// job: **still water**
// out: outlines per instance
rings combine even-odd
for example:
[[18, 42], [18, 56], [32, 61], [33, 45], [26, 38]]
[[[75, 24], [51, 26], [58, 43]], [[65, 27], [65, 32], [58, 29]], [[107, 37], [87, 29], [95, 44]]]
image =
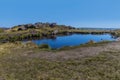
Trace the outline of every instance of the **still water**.
[[60, 48], [66, 46], [75, 46], [86, 43], [91, 40], [94, 40], [95, 42], [99, 42], [103, 40], [107, 40], [112, 41], [116, 39], [112, 38], [113, 37], [109, 34], [96, 35], [90, 34], [71, 34], [73, 35], [61, 36], [56, 37], [56, 39], [47, 39], [35, 40], [31, 41], [37, 44], [37, 45], [44, 44], [48, 44], [50, 47], [55, 48]]

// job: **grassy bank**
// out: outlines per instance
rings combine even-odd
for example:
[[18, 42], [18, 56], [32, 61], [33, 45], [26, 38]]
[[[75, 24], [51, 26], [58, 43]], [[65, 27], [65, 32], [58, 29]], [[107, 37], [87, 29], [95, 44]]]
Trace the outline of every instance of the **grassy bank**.
[[1, 42], [5, 42], [9, 41], [12, 42], [16, 41], [29, 40], [36, 39], [51, 38], [56, 38], [56, 36], [61, 35], [67, 35], [76, 33], [77, 34], [100, 34], [98, 35], [107, 33], [112, 34], [108, 31], [88, 31], [84, 30], [86, 31], [80, 30], [59, 30], [59, 32], [55, 34], [53, 34], [51, 33], [55, 30], [49, 31], [45, 30], [47, 31], [44, 31], [40, 32], [42, 31], [32, 30], [33, 31], [36, 33], [32, 33], [28, 30], [26, 31], [12, 32], [10, 32], [0, 33], [0, 40]]
[[0, 53], [4, 52], [7, 53], [5, 52], [10, 50], [11, 51], [14, 49], [18, 49], [19, 51], [19, 49], [24, 51], [25, 50], [31, 49], [35, 50], [46, 51], [62, 51], [74, 49], [84, 47], [89, 47], [93, 46], [91, 47], [95, 46], [93, 47], [98, 46], [103, 46], [108, 43], [112, 42], [114, 41], [107, 41], [95, 42], [91, 40], [92, 41], [87, 42], [87, 43], [76, 46], [65, 46], [61, 48], [55, 49], [51, 48], [48, 44], [44, 44], [38, 45], [34, 43], [31, 41], [24, 42], [18, 41], [12, 42], [0, 43]]
[[56, 36], [61, 35], [67, 35], [76, 33], [79, 34], [103, 34], [107, 33], [111, 34], [111, 31], [109, 30], [86, 30], [88, 29], [84, 30], [86, 29], [82, 30], [84, 29], [79, 29], [69, 26], [64, 25], [60, 25], [53, 23], [34, 23], [36, 24], [32, 24], [18, 25], [13, 27], [9, 29], [0, 29], [0, 42], [5, 42], [9, 41], [12, 42], [16, 41], [29, 40], [35, 39], [50, 38], [56, 38]]
[[[53, 53], [54, 54], [59, 54], [53, 51], [44, 51], [40, 49], [35, 45], [30, 43], [31, 42], [24, 44], [20, 43], [16, 42], [18, 43], [9, 43], [1, 44], [0, 47], [1, 51], [0, 49], [0, 79], [11, 80], [72, 80], [70, 79], [75, 80], [120, 80], [120, 71], [119, 73], [120, 65], [120, 52], [119, 50], [105, 51], [104, 51], [99, 54], [91, 56], [86, 56], [79, 58], [75, 58], [65, 59], [61, 60], [62, 56], [61, 58], [57, 58], [49, 59], [50, 54], [46, 55], [48, 56], [48, 60], [47, 58], [42, 58], [42, 56], [38, 57], [39, 56], [35, 57], [35, 55], [39, 55], [41, 54], [43, 55], [47, 53], [51, 52], [54, 57]], [[103, 46], [108, 43], [104, 42], [101, 42], [103, 43], [96, 43], [93, 45], [89, 44], [83, 45], [87, 50], [87, 47]], [[70, 54], [71, 53], [66, 54], [69, 56]], [[93, 53], [94, 52], [90, 52], [89, 54]], [[77, 47], [79, 49], [80, 47], [81, 46]], [[72, 49], [73, 51], [75, 50], [73, 49]], [[62, 52], [64, 51], [63, 49]], [[59, 52], [61, 51], [56, 51]], [[81, 52], [76, 52], [79, 53]]]
[[[108, 43], [112, 42], [114, 41], [104, 41], [98, 42], [91, 41], [87, 42], [87, 43], [76, 46], [65, 46], [56, 50], [57, 51], [61, 51], [74, 49], [78, 48], [87, 47], [92, 47], [90, 46], [94, 47], [99, 46], [103, 46]], [[53, 48], [53, 50], [54, 50], [54, 49]]]
[[[120, 80], [120, 52], [119, 47], [120, 43], [118, 41], [116, 44], [112, 44], [112, 42], [106, 41], [96, 43], [93, 41], [88, 42], [88, 43], [77, 46], [73, 46], [71, 47], [69, 46], [58, 49], [54, 49], [50, 48], [47, 44], [39, 45], [37, 45], [29, 41], [30, 42], [18, 42], [25, 39], [31, 40], [29, 39], [50, 38], [54, 38], [54, 36], [61, 35], [68, 35], [73, 33], [84, 34], [95, 34], [114, 33], [114, 32], [107, 30], [82, 30], [73, 28], [73, 27], [62, 25], [43, 23], [38, 23], [34, 25], [28, 24], [30, 25], [22, 25], [16, 26], [10, 29], [0, 31], [0, 40], [4, 42], [5, 40], [5, 43], [0, 43], [0, 80]], [[106, 51], [103, 50], [105, 49]]]
[[61, 61], [59, 59], [53, 60], [55, 61], [51, 60], [36, 58], [28, 57], [28, 56], [21, 53], [23, 55], [21, 55], [18, 53], [11, 54], [0, 56], [0, 79], [11, 80], [71, 80], [69, 79], [78, 80], [120, 80], [120, 71], [119, 73], [120, 65], [120, 51], [112, 52], [107, 51], [109, 52], [104, 52], [98, 55], [91, 57], [86, 57], [79, 59], [73, 59]]

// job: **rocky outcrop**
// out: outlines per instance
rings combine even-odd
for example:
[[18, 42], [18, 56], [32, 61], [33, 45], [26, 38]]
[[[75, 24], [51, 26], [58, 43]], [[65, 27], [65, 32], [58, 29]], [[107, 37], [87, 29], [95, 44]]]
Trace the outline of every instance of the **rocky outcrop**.
[[64, 29], [76, 29], [74, 27], [62, 25], [59, 25], [55, 23], [46, 23], [38, 22], [34, 24], [27, 24], [19, 25], [12, 27], [12, 29], [17, 28], [18, 31], [23, 30], [32, 29], [36, 29], [48, 27], [52, 28], [57, 27], [62, 27]]

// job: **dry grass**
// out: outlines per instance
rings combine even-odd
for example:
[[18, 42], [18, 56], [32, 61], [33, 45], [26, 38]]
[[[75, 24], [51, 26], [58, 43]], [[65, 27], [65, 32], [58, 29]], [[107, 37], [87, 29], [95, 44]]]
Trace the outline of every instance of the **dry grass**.
[[[64, 58], [61, 60], [62, 57], [51, 59], [49, 57], [47, 58], [42, 58], [43, 56], [39, 57], [41, 56], [36, 57], [32, 55], [34, 54], [41, 55], [45, 53], [51, 53], [53, 54], [48, 54], [46, 55], [50, 56], [54, 54], [58, 55], [60, 53], [58, 52], [53, 52], [41, 51], [37, 49], [29, 48], [12, 48], [9, 50], [11, 51], [6, 51], [6, 55], [0, 54], [0, 79], [11, 80], [120, 80], [120, 52], [119, 47], [117, 50], [116, 47], [117, 48], [119, 44], [117, 43], [111, 43], [115, 48], [113, 48], [114, 50], [101, 51], [100, 54], [93, 55], [89, 56], [84, 56], [80, 58], [79, 57], [75, 58], [69, 57], [71, 58], [65, 59]], [[79, 49], [74, 49], [70, 51], [65, 51], [66, 55], [65, 56], [69, 55], [74, 56], [73, 54], [71, 55], [71, 51], [76, 51], [80, 49], [78, 48]], [[89, 49], [93, 50], [92, 51], [88, 53], [90, 54], [94, 53], [93, 51], [94, 47]], [[85, 50], [86, 52], [87, 47], [82, 50]], [[82, 52], [78, 52], [76, 53], [80, 53]], [[109, 43], [108, 45], [110, 45]], [[61, 51], [59, 52], [61, 53]], [[64, 51], [62, 51], [63, 53]], [[9, 54], [7, 53], [9, 52]], [[77, 54], [76, 56], [78, 56]], [[54, 57], [56, 57], [55, 55]], [[111, 46], [110, 47], [111, 49]]]

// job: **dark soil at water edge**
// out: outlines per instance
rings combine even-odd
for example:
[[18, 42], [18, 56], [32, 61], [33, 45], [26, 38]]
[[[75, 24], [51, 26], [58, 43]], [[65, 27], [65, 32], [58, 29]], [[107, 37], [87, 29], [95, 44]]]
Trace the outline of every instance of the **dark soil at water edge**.
[[4, 45], [0, 45], [0, 79], [11, 80], [120, 80], [120, 42], [110, 42], [112, 43], [107, 43], [95, 45], [90, 45], [82, 47], [78, 47], [67, 50], [55, 51], [45, 51], [32, 47], [29, 48], [25, 46], [22, 48], [23, 46], [14, 47], [16, 46], [14, 44]]

